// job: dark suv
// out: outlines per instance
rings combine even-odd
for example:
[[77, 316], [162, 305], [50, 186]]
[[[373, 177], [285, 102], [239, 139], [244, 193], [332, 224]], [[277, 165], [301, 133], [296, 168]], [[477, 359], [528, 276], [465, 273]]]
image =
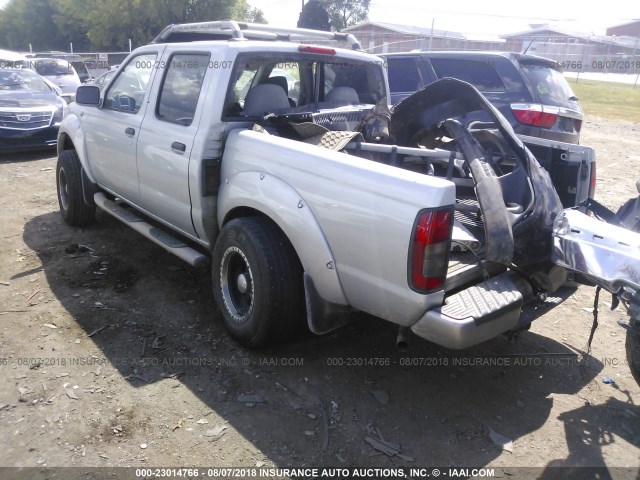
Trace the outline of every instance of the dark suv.
[[[578, 99], [563, 76], [559, 64], [552, 60], [532, 55], [497, 52], [409, 52], [381, 55], [386, 59], [391, 95], [391, 103], [394, 104], [427, 85], [441, 78], [450, 77], [465, 81], [475, 86], [510, 122], [516, 133], [569, 143], [578, 144], [583, 115]], [[476, 120], [482, 121], [482, 118], [471, 118], [466, 123]]]

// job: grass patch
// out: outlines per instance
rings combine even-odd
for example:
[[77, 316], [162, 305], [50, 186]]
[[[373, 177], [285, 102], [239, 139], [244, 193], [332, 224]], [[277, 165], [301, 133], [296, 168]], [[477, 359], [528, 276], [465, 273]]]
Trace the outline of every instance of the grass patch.
[[633, 85], [580, 79], [578, 84], [574, 79], [566, 79], [578, 98], [587, 118], [591, 115], [612, 119], [625, 120], [640, 123], [640, 84], [634, 90]]

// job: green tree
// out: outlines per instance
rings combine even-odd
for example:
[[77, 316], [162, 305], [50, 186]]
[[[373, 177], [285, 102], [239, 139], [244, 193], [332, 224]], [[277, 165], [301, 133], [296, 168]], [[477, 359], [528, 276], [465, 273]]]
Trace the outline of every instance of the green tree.
[[367, 21], [371, 0], [321, 0], [328, 13], [331, 25], [334, 30], [339, 31], [349, 26]]
[[28, 51], [30, 43], [34, 50], [67, 49], [69, 46], [64, 35], [58, 29], [52, 20], [56, 12], [49, 0], [13, 0], [1, 11], [0, 26], [0, 44], [9, 49], [24, 51]]
[[51, 3], [54, 7], [55, 12], [52, 19], [58, 31], [64, 39], [67, 49], [72, 42], [74, 51], [79, 52], [83, 52], [90, 51], [92, 46], [88, 34], [88, 25], [84, 17], [78, 14], [81, 5], [77, 1], [71, 0], [51, 0]]
[[250, 6], [246, 0], [239, 0], [233, 14], [231, 18], [236, 20], [243, 21], [251, 23], [259, 23], [264, 24], [268, 23], [263, 13], [260, 9]]
[[0, 47], [26, 51], [30, 42], [35, 50], [68, 50], [71, 42], [75, 51], [86, 51], [90, 49], [120, 51], [128, 50], [130, 38], [134, 47], [149, 43], [167, 24], [229, 19], [266, 23], [263, 12], [250, 6], [247, 0], [11, 0], [4, 10], [0, 11]]
[[331, 27], [329, 21], [329, 17], [324, 5], [320, 0], [309, 0], [303, 7], [301, 11], [297, 25], [299, 28], [316, 29], [314, 30], [330, 31]]

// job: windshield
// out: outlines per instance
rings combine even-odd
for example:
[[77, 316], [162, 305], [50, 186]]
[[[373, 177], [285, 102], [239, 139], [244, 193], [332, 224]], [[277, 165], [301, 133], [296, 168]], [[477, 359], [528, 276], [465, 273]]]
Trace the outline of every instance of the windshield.
[[70, 63], [62, 60], [48, 59], [39, 59], [31, 62], [30, 66], [36, 70], [39, 75], [46, 76], [69, 75], [73, 75], [74, 71]]
[[11, 90], [18, 90], [36, 92], [51, 92], [51, 89], [39, 76], [32, 72], [28, 71], [22, 71], [0, 70], [0, 91]]
[[224, 117], [264, 116], [269, 113], [309, 112], [351, 105], [375, 104], [386, 95], [382, 65], [374, 62], [366, 62], [338, 59], [328, 55], [289, 54], [280, 56], [247, 54], [239, 56], [235, 63], [225, 104]]
[[540, 96], [543, 103], [555, 104], [559, 104], [563, 106], [572, 106], [574, 107], [578, 105], [577, 98], [561, 72], [545, 65], [537, 64], [521, 64], [523, 71], [531, 83], [534, 89]]

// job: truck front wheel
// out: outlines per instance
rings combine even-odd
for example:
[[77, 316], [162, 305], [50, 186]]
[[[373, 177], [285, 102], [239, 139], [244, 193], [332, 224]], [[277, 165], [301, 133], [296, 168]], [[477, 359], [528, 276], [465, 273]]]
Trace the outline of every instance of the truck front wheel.
[[82, 168], [75, 150], [65, 150], [59, 153], [56, 170], [56, 175], [57, 191], [60, 210], [63, 218], [67, 224], [75, 226], [83, 226], [93, 222], [95, 218], [95, 206], [89, 205], [84, 200], [82, 181]]
[[231, 335], [245, 347], [253, 348], [265, 346], [283, 341], [294, 335], [305, 322], [305, 307], [301, 265], [288, 239], [269, 220], [259, 217], [248, 217], [231, 220], [221, 230], [213, 252], [212, 280], [215, 300], [221, 311], [225, 326]]

